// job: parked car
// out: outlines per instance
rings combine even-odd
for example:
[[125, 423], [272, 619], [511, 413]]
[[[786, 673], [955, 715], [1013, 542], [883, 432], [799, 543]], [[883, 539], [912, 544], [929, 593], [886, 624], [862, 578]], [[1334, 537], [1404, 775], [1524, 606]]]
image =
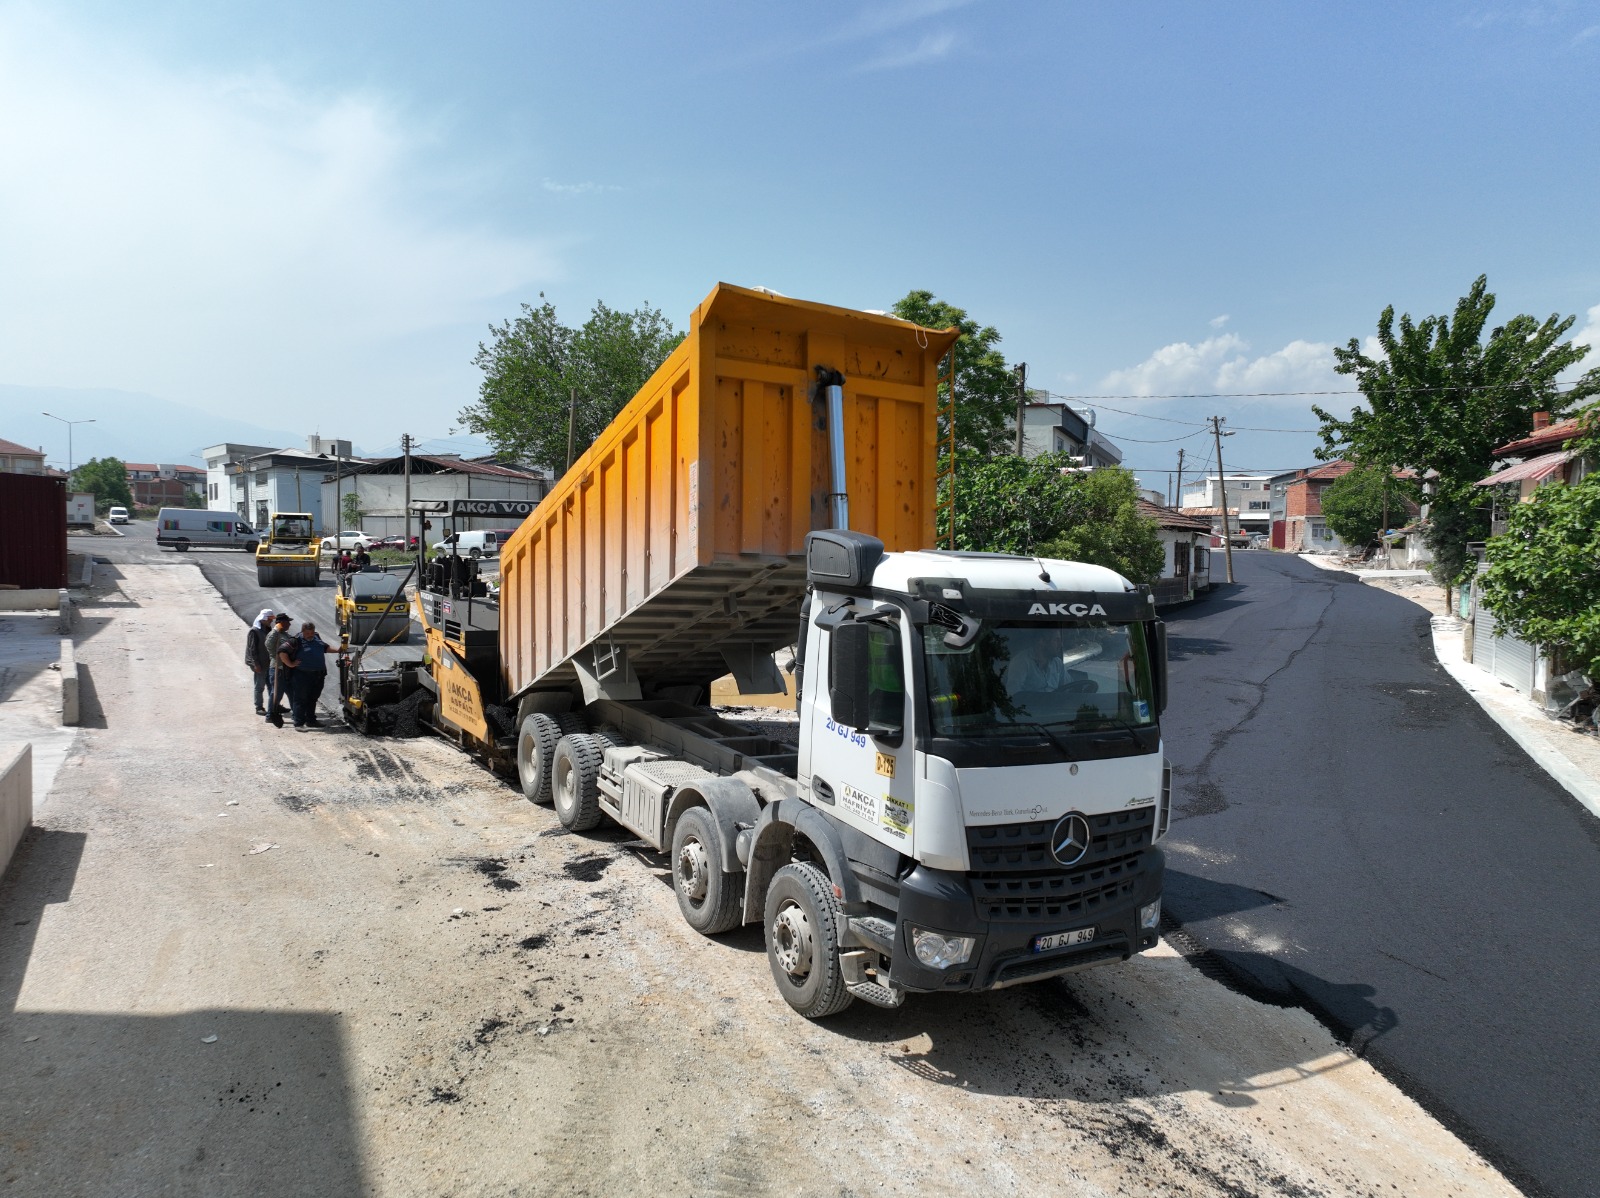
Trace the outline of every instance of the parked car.
[[344, 551], [370, 550], [377, 544], [375, 539], [360, 531], [346, 531], [322, 537], [320, 551], [323, 558], [331, 558]]
[[[395, 535], [377, 539], [371, 548], [403, 551], [407, 549], [406, 537]], [[415, 550], [417, 543], [417, 539], [414, 535], [410, 540], [410, 549]]]
[[159, 510], [156, 522], [158, 546], [183, 552], [195, 547], [238, 549], [254, 554], [261, 539], [252, 526], [233, 512], [164, 507]]
[[129, 514], [127, 508], [119, 505], [110, 507], [107, 516], [107, 521], [111, 524], [125, 524], [129, 522]]

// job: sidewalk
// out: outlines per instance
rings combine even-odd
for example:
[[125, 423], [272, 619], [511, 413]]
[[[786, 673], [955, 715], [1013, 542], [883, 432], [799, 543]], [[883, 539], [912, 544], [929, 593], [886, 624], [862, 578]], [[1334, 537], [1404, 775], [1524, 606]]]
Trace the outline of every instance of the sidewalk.
[[1550, 716], [1528, 698], [1463, 658], [1464, 623], [1445, 609], [1442, 590], [1425, 570], [1347, 570], [1335, 558], [1306, 554], [1301, 559], [1320, 568], [1352, 574], [1363, 583], [1382, 587], [1425, 608], [1432, 614], [1432, 639], [1436, 657], [1442, 666], [1503, 730], [1547, 773], [1596, 816], [1600, 816], [1600, 737], [1574, 731], [1571, 725]]

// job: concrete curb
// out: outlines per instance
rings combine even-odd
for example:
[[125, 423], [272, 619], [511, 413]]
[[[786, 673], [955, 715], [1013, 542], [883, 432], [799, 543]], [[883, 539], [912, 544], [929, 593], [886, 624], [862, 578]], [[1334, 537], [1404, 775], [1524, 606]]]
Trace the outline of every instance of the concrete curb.
[[117, 530], [115, 526], [102, 518], [98, 521], [110, 532], [119, 537], [125, 537], [126, 534]]
[[1460, 632], [1460, 622], [1451, 617], [1435, 617], [1432, 623], [1432, 643], [1438, 663], [1518, 745], [1551, 777], [1559, 783], [1595, 816], [1600, 817], [1600, 782], [1585, 773], [1558, 751], [1547, 744], [1528, 726], [1531, 720], [1517, 717], [1486, 701], [1482, 690], [1489, 678], [1483, 672], [1461, 660], [1459, 650], [1452, 652], [1448, 646], [1441, 644], [1441, 633]]
[[17, 845], [31, 824], [33, 815], [33, 788], [32, 743], [24, 743], [0, 769], [0, 877], [4, 873]]
[[92, 586], [95, 561], [93, 554], [84, 553], [84, 566], [78, 584], [80, 588], [86, 588]]
[[67, 726], [77, 726], [80, 721], [80, 683], [73, 644], [69, 637], [63, 637], [60, 642], [60, 653], [59, 666], [61, 679], [62, 709], [62, 725]]
[[59, 591], [57, 606], [58, 614], [58, 631], [64, 636], [70, 636], [74, 617], [74, 606], [68, 591], [64, 588]]

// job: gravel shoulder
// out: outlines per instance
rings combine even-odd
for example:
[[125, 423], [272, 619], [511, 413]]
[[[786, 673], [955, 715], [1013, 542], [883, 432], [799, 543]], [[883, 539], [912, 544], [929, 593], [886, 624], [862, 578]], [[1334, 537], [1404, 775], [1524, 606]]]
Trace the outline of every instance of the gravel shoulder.
[[955, 1193], [1228, 1195], [1515, 1194], [1510, 1185], [1304, 1012], [1262, 1006], [1206, 978], [1167, 946], [1123, 966], [976, 998], [914, 998], [896, 1013], [858, 1006], [821, 1026], [796, 1018], [773, 991], [757, 927], [708, 942], [679, 918], [664, 862], [615, 829], [579, 837], [441, 740], [367, 741], [343, 730], [279, 732], [250, 715], [239, 619], [194, 570], [130, 564], [82, 613], [96, 631], [80, 648], [94, 675], [105, 726], [83, 729], [0, 893], [0, 1181], [14, 1194], [394, 1195]]

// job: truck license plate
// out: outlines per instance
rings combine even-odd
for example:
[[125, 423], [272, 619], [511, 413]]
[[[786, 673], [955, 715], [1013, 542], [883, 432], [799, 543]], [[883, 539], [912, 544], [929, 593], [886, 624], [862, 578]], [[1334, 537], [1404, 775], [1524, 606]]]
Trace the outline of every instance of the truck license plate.
[[1090, 927], [1052, 934], [1041, 935], [1034, 938], [1032, 951], [1037, 953], [1059, 948], [1079, 945], [1091, 942], [1096, 936], [1096, 927]]

